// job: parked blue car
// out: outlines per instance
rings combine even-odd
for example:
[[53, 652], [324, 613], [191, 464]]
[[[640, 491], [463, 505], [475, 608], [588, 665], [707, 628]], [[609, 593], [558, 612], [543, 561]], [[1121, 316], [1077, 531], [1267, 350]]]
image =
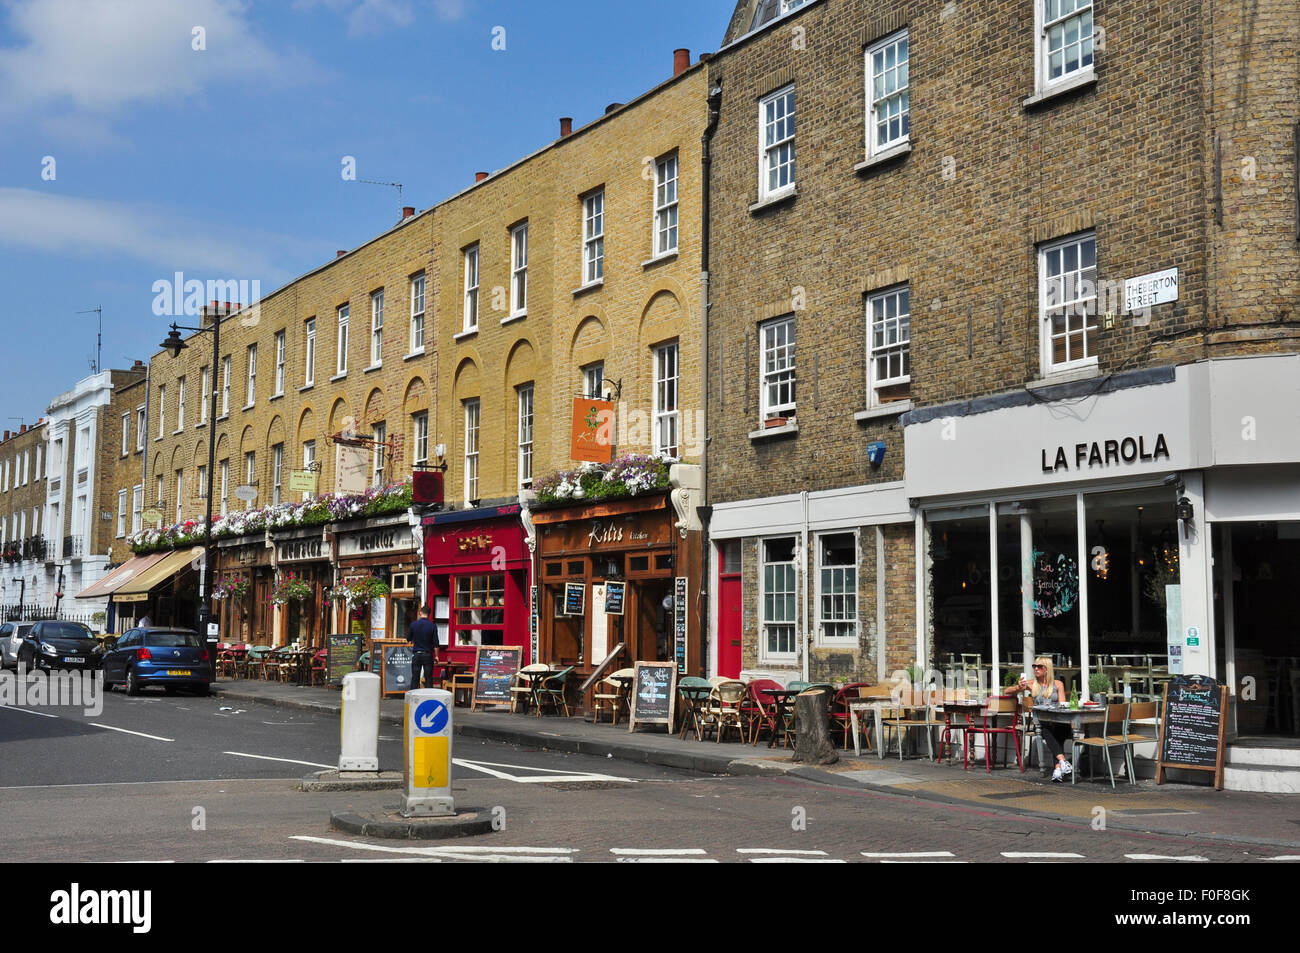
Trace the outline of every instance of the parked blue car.
[[116, 684], [123, 684], [128, 695], [138, 695], [143, 688], [152, 685], [161, 685], [169, 694], [182, 687], [192, 688], [202, 695], [209, 694], [210, 668], [209, 654], [197, 632], [185, 629], [165, 628], [131, 629], [119, 638], [116, 647], [106, 653], [103, 660], [104, 684], [106, 690]]

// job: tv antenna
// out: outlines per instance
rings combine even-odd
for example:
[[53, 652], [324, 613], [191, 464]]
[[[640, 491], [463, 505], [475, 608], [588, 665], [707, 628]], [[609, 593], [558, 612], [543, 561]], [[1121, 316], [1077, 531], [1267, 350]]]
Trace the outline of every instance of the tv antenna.
[[92, 373], [98, 373], [102, 368], [102, 306], [98, 306], [94, 309], [89, 309], [75, 313], [82, 314], [96, 313], [98, 317], [97, 320], [97, 337], [96, 356], [92, 366]]
[[402, 202], [402, 191], [403, 187], [401, 183], [391, 182], [385, 182], [374, 180], [369, 180], [357, 179], [356, 182], [381, 186], [393, 187], [397, 189], [399, 194], [399, 215], [401, 214]]

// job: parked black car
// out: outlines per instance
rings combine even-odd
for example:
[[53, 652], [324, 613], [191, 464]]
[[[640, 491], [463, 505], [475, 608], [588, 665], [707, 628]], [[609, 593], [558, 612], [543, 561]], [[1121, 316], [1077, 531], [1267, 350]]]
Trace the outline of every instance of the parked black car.
[[99, 668], [102, 660], [102, 649], [90, 629], [82, 624], [64, 621], [40, 621], [21, 635], [21, 643], [18, 649], [18, 662], [25, 665], [29, 671], [39, 669], [93, 670]]
[[210, 668], [209, 655], [200, 636], [193, 630], [170, 628], [145, 628], [130, 630], [118, 638], [116, 646], [106, 652], [103, 659], [105, 689], [123, 683], [128, 695], [137, 695], [147, 685], [162, 685], [169, 694], [180, 687], [190, 687], [204, 695], [208, 694]]

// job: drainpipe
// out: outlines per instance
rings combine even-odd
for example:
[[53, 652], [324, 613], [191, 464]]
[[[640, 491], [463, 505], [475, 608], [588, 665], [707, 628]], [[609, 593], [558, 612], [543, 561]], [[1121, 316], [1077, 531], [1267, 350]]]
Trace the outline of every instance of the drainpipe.
[[810, 677], [810, 631], [808, 623], [809, 602], [808, 597], [808, 569], [810, 564], [808, 548], [809, 542], [808, 491], [803, 489], [800, 494], [801, 500], [801, 574], [800, 585], [802, 605], [801, 620], [803, 650], [802, 679], [807, 682]]
[[[711, 438], [708, 433], [709, 357], [708, 339], [710, 302], [710, 238], [711, 141], [718, 123], [722, 90], [720, 83], [710, 89], [708, 97], [708, 120], [701, 142], [702, 187], [701, 202], [702, 219], [701, 280], [701, 351], [700, 376], [701, 424], [697, 431], [700, 435], [701, 503], [707, 508], [709, 504], [708, 483], [708, 445]], [[716, 619], [716, 611], [710, 615], [708, 610], [716, 595], [711, 584], [714, 577], [709, 533], [712, 509], [705, 509], [710, 516], [701, 527], [701, 560], [702, 576], [700, 599], [705, 611], [701, 615], [701, 663], [705, 672], [709, 670], [710, 645], [716, 635], [712, 624]], [[714, 668], [715, 675], [717, 660], [715, 653]]]

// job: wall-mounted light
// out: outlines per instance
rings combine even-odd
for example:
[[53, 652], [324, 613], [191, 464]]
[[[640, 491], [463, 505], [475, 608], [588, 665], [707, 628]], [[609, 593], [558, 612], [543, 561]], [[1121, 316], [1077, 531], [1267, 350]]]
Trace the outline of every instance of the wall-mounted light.
[[1188, 525], [1194, 516], [1194, 506], [1187, 496], [1180, 496], [1176, 504], [1175, 512], [1177, 517], [1182, 523], [1184, 534], [1184, 538], [1187, 539], [1189, 530]]

